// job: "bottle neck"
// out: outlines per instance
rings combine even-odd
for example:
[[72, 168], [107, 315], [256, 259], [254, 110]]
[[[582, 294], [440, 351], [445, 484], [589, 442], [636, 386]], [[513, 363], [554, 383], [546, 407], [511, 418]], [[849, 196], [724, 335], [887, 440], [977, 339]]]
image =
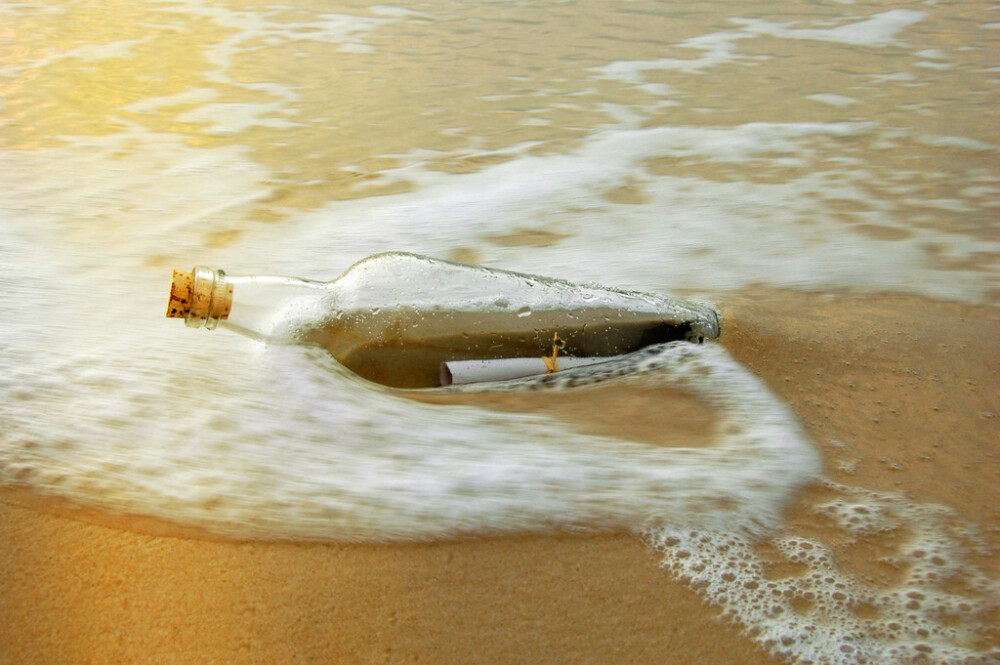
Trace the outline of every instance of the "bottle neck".
[[227, 276], [227, 280], [233, 291], [233, 303], [228, 316], [219, 322], [219, 326], [259, 340], [274, 342], [291, 341], [299, 328], [318, 317], [328, 316], [332, 305], [331, 296], [336, 290], [335, 282], [319, 282], [294, 278], [267, 276]]
[[190, 273], [174, 271], [167, 317], [184, 318], [186, 326], [212, 330], [220, 326], [259, 339], [272, 339], [276, 322], [289, 314], [288, 310], [296, 304], [302, 309], [331, 288], [332, 284], [284, 277], [249, 276], [232, 276], [220, 271], [197, 265]]

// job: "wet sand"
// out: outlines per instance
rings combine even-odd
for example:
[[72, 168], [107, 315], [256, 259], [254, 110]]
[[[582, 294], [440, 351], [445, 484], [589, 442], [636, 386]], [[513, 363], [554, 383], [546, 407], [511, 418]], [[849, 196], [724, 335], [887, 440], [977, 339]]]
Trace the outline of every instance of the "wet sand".
[[[234, 542], [214, 540], [152, 520], [98, 514], [8, 490], [0, 503], [0, 663], [403, 663], [654, 663], [774, 663], [687, 587], [658, 569], [658, 558], [629, 534], [551, 535], [393, 546]], [[946, 504], [983, 529], [992, 554], [1000, 547], [1000, 507], [996, 488], [1000, 475], [1000, 362], [994, 346], [1000, 337], [1000, 307], [973, 307], [898, 296], [760, 292], [718, 298], [724, 314], [724, 345], [792, 407], [825, 455], [828, 477], [849, 485], [904, 492], [916, 500]], [[984, 557], [983, 566], [993, 576], [1000, 574], [996, 557]], [[644, 420], [637, 438], [648, 439], [651, 424]], [[628, 434], [630, 403], [622, 418], [623, 436]]]

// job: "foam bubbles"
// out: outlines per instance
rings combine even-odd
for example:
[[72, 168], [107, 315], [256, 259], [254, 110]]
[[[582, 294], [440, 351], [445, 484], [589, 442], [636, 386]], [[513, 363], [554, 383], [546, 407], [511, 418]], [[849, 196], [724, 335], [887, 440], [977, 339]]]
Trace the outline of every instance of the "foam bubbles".
[[891, 514], [887, 506], [874, 502], [858, 502], [840, 499], [817, 505], [815, 509], [817, 514], [825, 515], [835, 520], [839, 526], [853, 534], [860, 536], [897, 528], [900, 524]]
[[[742, 536], [702, 529], [667, 528], [649, 531], [646, 538], [665, 555], [664, 566], [690, 583], [712, 602], [722, 606], [725, 616], [743, 625], [749, 636], [768, 650], [793, 661], [829, 665], [880, 664], [998, 662], [1000, 653], [985, 651], [981, 641], [990, 615], [1000, 607], [1000, 584], [986, 576], [973, 562], [977, 533], [944, 507], [910, 503], [901, 497], [830, 484], [837, 498], [813, 505], [814, 514], [829, 517], [849, 536], [832, 547], [829, 537], [784, 532], [764, 542], [775, 554], [763, 555], [760, 546]], [[887, 582], [851, 572], [845, 560], [860, 538], [877, 533], [893, 534], [879, 562], [896, 573], [896, 579]]]

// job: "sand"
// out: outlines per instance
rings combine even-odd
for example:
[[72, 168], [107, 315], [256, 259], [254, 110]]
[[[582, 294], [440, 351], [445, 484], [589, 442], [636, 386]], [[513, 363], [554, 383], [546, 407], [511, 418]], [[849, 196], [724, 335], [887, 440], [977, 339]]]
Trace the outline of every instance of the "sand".
[[[363, 546], [219, 541], [154, 520], [97, 513], [7, 489], [0, 504], [0, 663], [567, 663], [775, 663], [690, 589], [658, 568], [658, 558], [630, 534], [538, 535], [428, 544]], [[759, 292], [717, 298], [724, 315], [724, 345], [790, 404], [824, 454], [829, 478], [856, 486], [905, 492], [915, 500], [944, 503], [983, 528], [993, 554], [1000, 546], [998, 482], [1000, 478], [1000, 361], [994, 347], [1000, 336], [1000, 308], [966, 306], [901, 296]], [[636, 437], [648, 440], [653, 424], [645, 420], [636, 424]], [[1000, 573], [996, 557], [984, 557], [982, 565], [994, 576]], [[621, 405], [626, 439], [631, 403]], [[595, 431], [608, 429], [606, 420], [594, 424]], [[794, 501], [788, 519], [797, 520]]]

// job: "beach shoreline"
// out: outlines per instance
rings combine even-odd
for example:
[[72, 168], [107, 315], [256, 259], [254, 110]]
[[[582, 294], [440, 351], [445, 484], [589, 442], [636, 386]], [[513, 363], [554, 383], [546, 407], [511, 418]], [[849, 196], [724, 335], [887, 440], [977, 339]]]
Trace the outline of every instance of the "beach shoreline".
[[[416, 544], [374, 545], [228, 541], [151, 519], [111, 515], [9, 489], [0, 496], [0, 663], [396, 662], [477, 663], [776, 663], [689, 587], [659, 567], [660, 557], [632, 534], [548, 534]], [[912, 296], [842, 293], [815, 294], [763, 289], [718, 297], [724, 319], [723, 345], [789, 405], [823, 454], [827, 479], [850, 486], [905, 495], [911, 501], [944, 504], [981, 530], [985, 549], [977, 559], [983, 571], [995, 579], [1000, 575], [1000, 512], [995, 489], [1000, 478], [1000, 451], [995, 451], [1000, 419], [1000, 365], [992, 345], [1000, 336], [1000, 308], [933, 301]], [[795, 501], [787, 508], [790, 524], [801, 518]]]

